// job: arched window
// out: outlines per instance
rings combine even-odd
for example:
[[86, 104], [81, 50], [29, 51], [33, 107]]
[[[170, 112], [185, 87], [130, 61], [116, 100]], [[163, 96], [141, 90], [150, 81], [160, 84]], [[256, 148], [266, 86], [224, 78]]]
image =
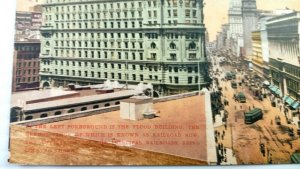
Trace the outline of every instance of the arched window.
[[44, 113], [45, 114], [41, 114], [40, 117], [41, 118], [49, 117], [48, 116], [48, 114]]
[[57, 111], [57, 113], [56, 111], [54, 115], [61, 115], [63, 113], [61, 111]]
[[26, 116], [25, 120], [32, 120], [33, 118], [33, 116]]
[[176, 49], [176, 44], [173, 42], [170, 43], [170, 48], [172, 49]]
[[95, 109], [99, 108], [99, 105], [95, 105], [94, 104], [93, 109]]
[[108, 107], [110, 106], [110, 103], [107, 103], [103, 106]]
[[196, 48], [196, 44], [193, 42], [192, 41], [189, 45], [189, 49], [195, 49]]
[[48, 40], [46, 43], [46, 46], [50, 46], [50, 42]]
[[155, 49], [156, 47], [156, 45], [153, 41], [150, 46], [151, 46], [152, 49]]
[[82, 106], [81, 111], [83, 111], [87, 110], [87, 107], [83, 107]]
[[118, 101], [114, 103], [116, 104], [114, 105], [119, 105], [121, 103]]
[[68, 109], [68, 113], [72, 113], [76, 111], [74, 109], [70, 109], [69, 111]]

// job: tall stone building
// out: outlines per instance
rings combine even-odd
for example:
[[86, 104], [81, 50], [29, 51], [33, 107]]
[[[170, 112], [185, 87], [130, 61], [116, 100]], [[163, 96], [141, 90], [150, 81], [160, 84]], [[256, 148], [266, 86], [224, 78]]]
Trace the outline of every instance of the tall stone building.
[[270, 72], [272, 85], [280, 89], [280, 94], [290, 98], [288, 104], [295, 109], [298, 109], [300, 106], [300, 41], [299, 43], [300, 35], [300, 12], [295, 12], [283, 15], [272, 18], [267, 21], [267, 31], [269, 44], [270, 60], [269, 67], [270, 65]]
[[41, 86], [64, 86], [69, 83], [88, 84], [92, 84], [101, 83], [107, 79], [116, 80], [122, 83], [127, 83], [136, 84], [140, 82], [152, 83], [155, 89], [164, 94], [168, 94], [194, 90], [209, 85], [207, 61], [205, 50], [205, 26], [203, 22], [204, 17], [203, 12], [203, 0], [153, 0], [149, 1], [143, 0], [114, 0], [116, 1], [90, 0], [85, 1], [77, 0], [46, 0], [43, 6], [43, 16], [44, 22], [41, 30], [42, 32], [41, 70], [40, 74], [41, 80]]
[[244, 45], [243, 38], [243, 26], [242, 7], [242, 0], [230, 0], [229, 10], [228, 14], [229, 22], [229, 35], [228, 37], [232, 44], [237, 44], [234, 46], [236, 47], [232, 49], [234, 54], [238, 57], [243, 53], [243, 43]]
[[258, 17], [256, 2], [256, 0], [242, 0], [242, 8], [243, 26], [244, 51], [245, 53], [243, 54], [247, 57], [245, 58], [251, 58], [252, 50], [252, 43], [251, 32], [257, 29]]

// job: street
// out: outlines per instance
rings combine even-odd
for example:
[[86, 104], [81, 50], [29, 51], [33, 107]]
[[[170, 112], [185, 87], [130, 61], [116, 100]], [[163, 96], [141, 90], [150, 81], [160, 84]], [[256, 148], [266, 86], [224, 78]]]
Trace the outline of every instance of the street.
[[[297, 135], [297, 129], [296, 125], [288, 124], [283, 109], [283, 103], [276, 104], [277, 107], [272, 107], [271, 103], [272, 95], [269, 95], [261, 101], [256, 98], [250, 88], [243, 83], [234, 90], [231, 86], [231, 80], [221, 80], [224, 78], [224, 74], [229, 71], [234, 71], [232, 67], [227, 65], [221, 67], [216, 64], [213, 70], [219, 69], [220, 74], [215, 76], [219, 82], [219, 86], [222, 87], [222, 101], [227, 100], [228, 104], [221, 113], [221, 116], [216, 118], [216, 123], [221, 125], [215, 125], [215, 135], [217, 143], [223, 147], [234, 151], [230, 154], [222, 151], [227, 157], [231, 156], [236, 158], [237, 164], [256, 164], [279, 163], [290, 163], [290, 155], [296, 150], [300, 150], [300, 142], [299, 135]], [[263, 110], [263, 119], [257, 121], [250, 125], [245, 124], [244, 119], [244, 112], [247, 112], [255, 107], [259, 108]], [[234, 100], [233, 95], [239, 92], [243, 92], [246, 97], [246, 103], [240, 103]], [[236, 82], [240, 82], [244, 78], [244, 74], [237, 72]], [[224, 112], [228, 112], [228, 119], [224, 122], [220, 121], [224, 118]], [[227, 159], [220, 164], [234, 164], [235, 160], [231, 163]], [[281, 123], [280, 126], [276, 124], [275, 117], [279, 118]], [[294, 136], [290, 135], [288, 131], [293, 129]], [[216, 91], [218, 86], [214, 84], [212, 89]], [[260, 88], [261, 91], [266, 93], [269, 91]]]

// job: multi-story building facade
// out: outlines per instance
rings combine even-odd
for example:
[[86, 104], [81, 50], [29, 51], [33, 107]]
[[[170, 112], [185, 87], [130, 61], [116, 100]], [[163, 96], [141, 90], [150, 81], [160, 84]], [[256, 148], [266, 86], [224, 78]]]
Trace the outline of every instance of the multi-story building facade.
[[251, 32], [257, 29], [258, 15], [257, 11], [256, 0], [242, 0], [242, 8], [243, 26], [243, 30], [244, 52], [245, 52], [244, 54], [247, 59], [250, 59], [252, 54], [252, 43]]
[[40, 35], [40, 29], [42, 22], [42, 13], [40, 12], [16, 12], [15, 33], [15, 40], [18, 41], [22, 41], [26, 39], [39, 39]]
[[203, 23], [203, 0], [153, 0], [149, 1], [141, 0], [118, 0], [114, 1], [94, 0], [83, 1], [75, 0], [46, 0], [43, 6], [43, 17], [44, 21], [42, 30], [41, 73], [40, 71], [41, 82], [41, 86], [63, 86], [69, 83], [90, 84], [101, 83], [107, 79], [120, 81], [122, 83], [134, 83], [145, 82], [152, 83], [155, 89], [163, 93], [174, 93], [197, 89], [209, 85], [208, 68], [207, 60], [205, 52], [205, 27]]
[[264, 67], [264, 63], [262, 53], [262, 46], [261, 31], [253, 31], [252, 34], [252, 55], [251, 59], [253, 67], [253, 69], [259, 77], [263, 78], [264, 76], [264, 71], [263, 73]]
[[272, 83], [280, 88], [284, 96], [287, 96], [294, 100], [289, 102], [290, 104], [295, 103], [295, 107], [293, 108], [298, 108], [299, 105], [292, 101], [295, 101], [300, 100], [300, 44], [300, 31], [300, 12], [294, 12], [292, 13], [278, 16], [268, 20], [267, 23], [267, 29], [269, 45], [270, 59], [270, 64], [269, 62], [271, 79]]
[[242, 0], [230, 0], [228, 15], [229, 21], [229, 33], [228, 37], [229, 41], [233, 41], [230, 43], [234, 43], [235, 48], [232, 48], [234, 54], [238, 57], [243, 53], [243, 48], [244, 44], [243, 39], [243, 25], [242, 6]]
[[38, 41], [18, 41], [20, 42], [15, 42], [14, 48], [15, 48], [14, 52], [13, 65], [13, 73], [12, 88], [12, 92], [15, 92], [29, 90], [39, 89], [39, 62], [40, 46], [40, 42]]
[[[269, 53], [269, 43], [268, 38], [267, 27], [266, 25], [268, 20], [274, 17], [285, 14], [291, 13], [294, 11], [285, 9], [284, 10], [266, 11], [259, 11], [259, 16], [257, 26], [257, 30], [253, 32], [252, 33], [252, 57], [249, 59], [252, 61], [253, 67], [257, 74], [259, 76], [263, 79], [270, 81], [270, 77], [269, 58], [270, 58]], [[260, 34], [260, 37], [258, 37], [258, 34]]]

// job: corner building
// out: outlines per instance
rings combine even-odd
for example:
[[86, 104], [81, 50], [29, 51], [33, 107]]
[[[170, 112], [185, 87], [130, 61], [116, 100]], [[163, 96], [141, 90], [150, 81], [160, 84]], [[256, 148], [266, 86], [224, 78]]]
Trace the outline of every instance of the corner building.
[[108, 79], [130, 84], [136, 84], [140, 82], [152, 83], [157, 93], [166, 95], [193, 90], [203, 87], [209, 86], [208, 65], [205, 50], [205, 31], [203, 9], [203, 0], [122, 0], [45, 0], [43, 7], [43, 25], [41, 29], [42, 36], [41, 67], [41, 87], [52, 86], [64, 86], [70, 83], [77, 83], [83, 85], [101, 83]]

